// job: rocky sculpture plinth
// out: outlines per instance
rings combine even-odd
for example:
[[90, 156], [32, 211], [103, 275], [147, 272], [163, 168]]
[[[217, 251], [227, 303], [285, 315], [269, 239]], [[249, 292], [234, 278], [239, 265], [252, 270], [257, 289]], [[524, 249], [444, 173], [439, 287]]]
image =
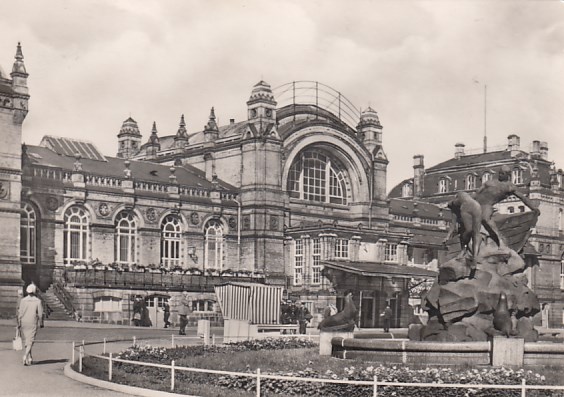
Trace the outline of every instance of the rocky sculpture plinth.
[[[430, 316], [427, 325], [414, 325], [410, 327], [409, 336], [410, 340], [431, 341], [485, 341], [494, 336], [519, 337], [529, 342], [538, 340], [538, 334], [533, 325], [533, 316], [540, 311], [539, 301], [534, 293], [527, 285], [528, 281], [525, 273], [527, 266], [524, 260], [513, 248], [522, 249], [528, 237], [528, 233], [518, 240], [517, 235], [509, 236], [510, 247], [498, 247], [491, 239], [484, 237], [476, 262], [476, 269], [472, 270], [470, 254], [453, 258], [440, 266], [438, 279], [423, 299], [423, 306]], [[520, 224], [521, 228], [529, 230], [532, 222], [536, 223], [536, 216], [529, 216], [529, 225]]]

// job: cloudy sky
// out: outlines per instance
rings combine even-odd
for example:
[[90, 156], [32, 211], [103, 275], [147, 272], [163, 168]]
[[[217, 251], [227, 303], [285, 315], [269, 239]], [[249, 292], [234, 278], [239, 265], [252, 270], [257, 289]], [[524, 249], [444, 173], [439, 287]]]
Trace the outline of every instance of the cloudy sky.
[[37, 145], [45, 134], [90, 139], [107, 155], [116, 155], [118, 129], [129, 115], [136, 119], [146, 140], [154, 120], [161, 135], [175, 134], [181, 113], [185, 115], [189, 131], [201, 130], [213, 105], [221, 124], [246, 118], [246, 101], [254, 84], [263, 78], [274, 87], [296, 80], [316, 80], [337, 89], [360, 109], [370, 105], [379, 112], [384, 129], [384, 146], [389, 159], [388, 190], [401, 180], [412, 175], [412, 155], [424, 154], [426, 167], [453, 156], [455, 142], [465, 143], [467, 149], [481, 149], [484, 130], [484, 85], [487, 84], [487, 131], [489, 146], [505, 145], [509, 134], [516, 133], [527, 150], [533, 140], [548, 141], [550, 158], [564, 168], [564, 1], [457, 1], [233, 0], [157, 0], [25, 1], [2, 2], [0, 13], [0, 65], [9, 74], [18, 40], [22, 42], [31, 93], [30, 112], [24, 124], [24, 142]]

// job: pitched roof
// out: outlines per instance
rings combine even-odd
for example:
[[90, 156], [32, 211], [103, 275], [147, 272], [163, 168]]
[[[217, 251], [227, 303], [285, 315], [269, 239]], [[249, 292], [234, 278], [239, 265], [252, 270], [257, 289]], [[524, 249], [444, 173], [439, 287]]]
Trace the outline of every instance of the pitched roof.
[[440, 219], [444, 219], [447, 214], [444, 209], [437, 205], [421, 201], [410, 199], [392, 198], [390, 201], [390, 213], [397, 215], [406, 215], [413, 216], [416, 209], [419, 217], [423, 218]]
[[[57, 168], [67, 170], [73, 170], [75, 161], [74, 153], [72, 156], [65, 154], [63, 150], [57, 152], [47, 147], [29, 145], [26, 150], [27, 160], [32, 165]], [[121, 158], [111, 157], [106, 157], [102, 160], [85, 157], [80, 160], [83, 172], [94, 175], [120, 178], [124, 178], [125, 160]], [[130, 164], [131, 178], [138, 180], [149, 182], [169, 183], [169, 177], [171, 173], [169, 165], [165, 165], [144, 161], [129, 160]], [[185, 186], [196, 187], [204, 189], [213, 189], [213, 184], [205, 178], [205, 172], [189, 165], [184, 165], [175, 167], [175, 174], [178, 184]], [[219, 187], [229, 191], [237, 191], [236, 187], [220, 180]]]
[[437, 164], [427, 169], [427, 171], [433, 171], [433, 170], [477, 164], [484, 162], [493, 162], [503, 160], [508, 160], [512, 158], [510, 151], [505, 150], [501, 151], [498, 151], [468, 155], [462, 155], [459, 159], [453, 158]]
[[81, 156], [81, 158], [102, 161], [107, 161], [101, 153], [95, 146], [95, 145], [87, 141], [71, 139], [72, 138], [49, 136], [45, 136], [40, 143], [41, 146], [52, 149], [55, 152], [59, 154], [75, 158], [77, 154]]

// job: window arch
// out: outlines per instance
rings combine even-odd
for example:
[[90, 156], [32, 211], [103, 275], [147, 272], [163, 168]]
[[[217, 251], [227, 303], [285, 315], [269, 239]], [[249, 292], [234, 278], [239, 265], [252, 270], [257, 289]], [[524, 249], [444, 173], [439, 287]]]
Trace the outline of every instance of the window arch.
[[205, 269], [214, 269], [221, 270], [223, 267], [223, 255], [224, 251], [223, 242], [224, 242], [223, 235], [223, 225], [217, 220], [211, 220], [206, 224], [205, 233], [205, 250], [204, 254], [205, 258]]
[[122, 211], [117, 215], [115, 223], [116, 233], [115, 257], [117, 262], [121, 264], [130, 265], [136, 262], [137, 248], [136, 250], [137, 240], [137, 220], [133, 213], [129, 211]]
[[37, 217], [36, 212], [32, 206], [28, 203], [23, 204], [20, 220], [20, 258], [22, 263], [35, 264], [37, 260], [36, 256], [37, 238]]
[[482, 181], [482, 184], [492, 179], [492, 174], [488, 171], [487, 171], [483, 173], [481, 181]]
[[64, 218], [64, 252], [63, 260], [65, 264], [69, 264], [75, 261], [82, 261], [87, 260], [88, 255], [89, 235], [89, 218], [87, 212], [84, 208], [77, 206], [72, 206], [65, 211]]
[[302, 152], [294, 161], [289, 170], [287, 189], [291, 197], [312, 201], [324, 203], [347, 204], [347, 187], [348, 183], [344, 169], [338, 160], [327, 155], [323, 151], [312, 149]]
[[173, 267], [180, 266], [180, 253], [182, 229], [180, 219], [174, 215], [168, 215], [163, 220], [161, 224], [161, 262], [166, 267]]
[[466, 190], [472, 190], [476, 188], [476, 176], [473, 174], [468, 174], [466, 177]]

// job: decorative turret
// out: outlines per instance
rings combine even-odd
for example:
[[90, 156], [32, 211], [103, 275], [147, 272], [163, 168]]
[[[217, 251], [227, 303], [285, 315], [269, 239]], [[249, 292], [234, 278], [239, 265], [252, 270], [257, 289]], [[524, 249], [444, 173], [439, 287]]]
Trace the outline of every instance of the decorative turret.
[[184, 115], [182, 115], [180, 121], [179, 127], [175, 137], [174, 140], [174, 144], [176, 148], [180, 148], [181, 149], [185, 147], [188, 143], [188, 135], [184, 118]]
[[424, 163], [424, 155], [413, 155], [414, 164], [413, 162], [414, 175], [413, 184], [414, 197], [421, 197], [423, 193], [424, 179], [425, 170]]
[[146, 154], [148, 156], [156, 157], [157, 154], [160, 149], [160, 145], [159, 140], [157, 133], [156, 122], [154, 122], [153, 125], [151, 134], [148, 141], [144, 146], [145, 146]]
[[118, 148], [117, 157], [126, 158], [130, 158], [137, 154], [141, 146], [141, 141], [142, 137], [140, 132], [136, 121], [130, 117], [124, 121], [120, 130], [117, 136], [118, 138]]
[[204, 126], [204, 131], [205, 141], [208, 142], [216, 141], [219, 135], [219, 130], [216, 121], [216, 120], [214, 108], [213, 106], [211, 109], [208, 123]]
[[365, 146], [370, 152], [373, 152], [375, 148], [382, 145], [382, 129], [377, 112], [369, 106], [368, 108], [361, 113], [359, 124], [357, 126], [357, 131]]
[[249, 99], [247, 102], [248, 108], [248, 117], [249, 125], [252, 126], [252, 135], [257, 136], [277, 138], [278, 136], [276, 125], [276, 109], [277, 103], [274, 98], [271, 87], [269, 84], [262, 80], [254, 86]]
[[28, 107], [29, 93], [27, 83], [28, 74], [23, 61], [24, 58], [20, 43], [18, 43], [14, 62], [11, 75], [12, 79], [12, 90], [14, 95], [13, 102], [13, 107], [15, 111], [13, 116], [16, 123], [19, 124], [23, 123], [28, 111]]

